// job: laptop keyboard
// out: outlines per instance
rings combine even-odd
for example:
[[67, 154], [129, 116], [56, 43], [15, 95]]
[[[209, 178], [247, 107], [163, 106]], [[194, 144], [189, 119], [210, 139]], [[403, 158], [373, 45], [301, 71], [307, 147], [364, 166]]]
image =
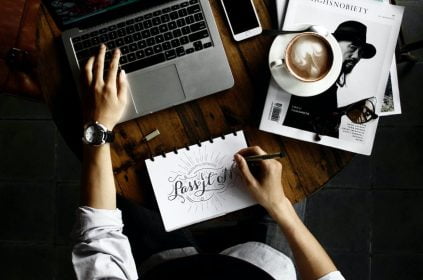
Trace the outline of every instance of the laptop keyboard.
[[206, 48], [212, 47], [212, 43], [202, 10], [198, 0], [191, 0], [162, 9], [161, 9], [127, 20], [116, 23], [77, 37], [72, 38], [73, 46], [80, 66], [84, 65], [90, 56], [97, 54], [100, 44], [103, 43], [107, 46], [107, 50], [105, 60], [106, 65], [110, 62], [113, 50], [117, 48], [121, 49], [121, 56], [120, 60], [121, 68], [128, 73], [202, 50]]

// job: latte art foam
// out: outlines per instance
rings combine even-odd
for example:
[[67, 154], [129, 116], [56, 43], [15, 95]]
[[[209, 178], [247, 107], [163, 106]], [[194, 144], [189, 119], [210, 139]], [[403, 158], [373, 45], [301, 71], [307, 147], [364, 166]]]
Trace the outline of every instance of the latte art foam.
[[308, 33], [299, 35], [291, 41], [287, 49], [285, 58], [289, 70], [298, 78], [305, 81], [316, 81], [322, 79], [329, 71], [332, 65], [333, 57], [330, 47], [326, 41], [318, 35]]

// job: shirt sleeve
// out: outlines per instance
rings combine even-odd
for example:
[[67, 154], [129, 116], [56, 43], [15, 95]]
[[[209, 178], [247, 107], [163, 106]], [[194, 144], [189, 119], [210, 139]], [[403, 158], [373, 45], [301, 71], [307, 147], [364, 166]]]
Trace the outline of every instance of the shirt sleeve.
[[277, 280], [295, 280], [297, 279], [294, 265], [292, 261], [288, 256], [264, 243], [256, 242], [247, 242], [233, 246], [222, 251], [221, 254], [231, 256], [248, 262], [260, 268]]
[[122, 233], [123, 225], [121, 211], [118, 209], [112, 210], [100, 209], [96, 209], [88, 207], [78, 207], [76, 221], [73, 232], [73, 236], [76, 242], [72, 254], [72, 260], [77, 279], [138, 279], [137, 269], [132, 255], [130, 245], [127, 237]]
[[335, 271], [330, 273], [329, 273], [318, 279], [319, 280], [345, 280], [345, 279], [339, 271]]

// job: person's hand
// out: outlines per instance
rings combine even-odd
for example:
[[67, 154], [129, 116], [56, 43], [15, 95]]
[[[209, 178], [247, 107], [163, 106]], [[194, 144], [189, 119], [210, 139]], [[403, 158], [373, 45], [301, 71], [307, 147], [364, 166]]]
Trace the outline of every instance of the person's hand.
[[84, 76], [86, 85], [88, 89], [88, 93], [84, 97], [83, 104], [84, 118], [84, 122], [98, 121], [100, 123], [104, 125], [110, 130], [112, 130], [122, 116], [127, 100], [127, 81], [125, 72], [121, 70], [118, 76], [118, 71], [120, 55], [120, 52], [117, 48], [113, 53], [113, 57], [110, 64], [107, 75], [104, 78], [105, 57], [106, 49], [105, 45], [101, 45], [98, 55], [90, 58], [84, 68]]
[[254, 162], [255, 166], [253, 174], [244, 157], [255, 155], [263, 155], [267, 153], [260, 148], [259, 146], [253, 146], [239, 151], [234, 157], [246, 184], [250, 192], [260, 205], [261, 205], [271, 214], [277, 212], [282, 205], [288, 201], [284, 193], [281, 181], [282, 171], [282, 165], [276, 160], [271, 159]]

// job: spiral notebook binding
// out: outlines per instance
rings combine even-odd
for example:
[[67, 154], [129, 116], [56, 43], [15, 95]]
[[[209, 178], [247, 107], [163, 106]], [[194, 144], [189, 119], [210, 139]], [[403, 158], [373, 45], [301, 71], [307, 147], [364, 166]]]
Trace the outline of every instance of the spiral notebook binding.
[[[166, 158], [166, 153], [163, 151], [160, 152], [156, 154], [152, 153], [151, 153], [149, 157], [149, 158], [151, 161], [155, 161], [154, 158], [160, 155], [164, 158]], [[197, 139], [195, 144], [199, 146], [200, 147], [202, 147], [202, 142], [204, 142], [208, 141], [213, 144], [214, 142], [214, 141], [213, 137], [210, 136], [210, 137], [204, 140], [205, 141], [200, 141], [200, 139]], [[179, 154], [179, 152], [178, 151], [185, 148], [188, 151], [190, 151], [190, 147], [191, 146], [187, 145], [179, 149], [176, 148], [176, 147], [172, 149], [169, 153], [172, 152], [175, 154]], [[232, 134], [235, 136], [237, 136], [238, 135], [236, 130], [234, 130], [227, 134], [226, 135]], [[225, 134], [220, 135], [220, 136], [224, 141], [226, 138]]]

